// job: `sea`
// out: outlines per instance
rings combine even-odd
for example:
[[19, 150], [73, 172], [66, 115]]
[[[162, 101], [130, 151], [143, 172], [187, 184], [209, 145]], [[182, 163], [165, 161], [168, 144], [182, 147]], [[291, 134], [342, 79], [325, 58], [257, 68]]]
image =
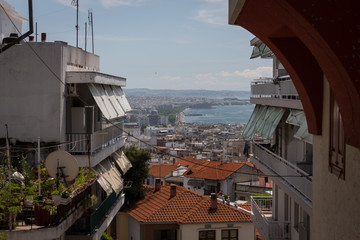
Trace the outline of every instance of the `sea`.
[[250, 105], [216, 105], [211, 108], [207, 109], [189, 109], [185, 111], [185, 114], [200, 114], [203, 116], [185, 116], [185, 122], [210, 123], [212, 124], [217, 123], [231, 124], [238, 123], [246, 124], [248, 121], [252, 113], [255, 106], [254, 103]]

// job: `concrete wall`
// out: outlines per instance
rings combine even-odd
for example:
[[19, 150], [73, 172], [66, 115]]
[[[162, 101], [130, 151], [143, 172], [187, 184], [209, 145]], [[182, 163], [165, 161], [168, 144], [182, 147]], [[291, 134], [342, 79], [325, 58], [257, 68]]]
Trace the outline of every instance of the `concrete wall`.
[[128, 227], [129, 225], [128, 232], [128, 240], [141, 240], [141, 234], [140, 223], [130, 216], [129, 215], [129, 220]]
[[[18, 45], [14, 46], [0, 55], [0, 81], [1, 85], [0, 92], [0, 127], [7, 123], [9, 127], [9, 136], [20, 141], [29, 142], [35, 142], [39, 136], [41, 141], [50, 142], [65, 141], [66, 126], [65, 95], [65, 71], [70, 69], [87, 69], [98, 70], [99, 62], [99, 57], [85, 52], [80, 49], [68, 46], [66, 43], [60, 42], [48, 43], [30, 43], [34, 50], [51, 70], [51, 72], [35, 54], [27, 44]], [[0, 129], [0, 138], [6, 137], [4, 129]]]
[[346, 146], [345, 180], [340, 179], [328, 171], [329, 145], [329, 85], [325, 78], [324, 85], [323, 113], [322, 130], [322, 136], [314, 136], [314, 154], [313, 169], [314, 173], [313, 182], [313, 210], [312, 233], [313, 239], [332, 239], [336, 240], [347, 239], [360, 239], [360, 211], [358, 205], [360, 201], [360, 195], [359, 191], [360, 187], [360, 149], [347, 145]]
[[[39, 136], [43, 142], [60, 141], [62, 128], [61, 124], [63, 120], [61, 116], [64, 112], [64, 105], [61, 99], [63, 95], [64, 87], [59, 81], [44, 65], [36, 56], [26, 44], [23, 44], [12, 47], [0, 55], [0, 80], [1, 84], [0, 93], [0, 125], [3, 129], [4, 124], [8, 124], [9, 128], [9, 136], [22, 141], [35, 142]], [[60, 62], [61, 62], [62, 49], [60, 45], [46, 44], [36, 44], [35, 49], [36, 51], [60, 79], [60, 80], [65, 81]], [[2, 128], [0, 131], [0, 138], [5, 137], [5, 132]]]
[[178, 239], [181, 240], [198, 240], [199, 238], [199, 231], [210, 230], [216, 230], [216, 239], [222, 239], [221, 236], [221, 230], [224, 229], [238, 229], [238, 239], [243, 239], [250, 240], [254, 239], [254, 225], [251, 223], [233, 223], [233, 227], [228, 227], [228, 223], [222, 223], [216, 224], [212, 223], [210, 228], [205, 228], [205, 224], [184, 224], [180, 225], [180, 228], [178, 232]]

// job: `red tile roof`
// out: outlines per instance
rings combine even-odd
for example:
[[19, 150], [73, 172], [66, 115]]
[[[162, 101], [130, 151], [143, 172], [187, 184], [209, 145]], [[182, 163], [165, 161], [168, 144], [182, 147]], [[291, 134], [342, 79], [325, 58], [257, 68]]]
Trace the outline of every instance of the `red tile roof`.
[[213, 180], [223, 180], [244, 166], [248, 166], [254, 168], [255, 168], [253, 164], [249, 162], [235, 163], [223, 163], [215, 161], [201, 161], [201, 164], [193, 165], [188, 171], [184, 173], [184, 176], [191, 178], [197, 178]]
[[163, 178], [167, 175], [173, 171], [177, 169], [177, 165], [169, 164], [160, 164], [158, 165], [151, 165], [149, 169], [149, 175], [158, 178]]
[[250, 214], [225, 204], [218, 202], [218, 207], [215, 211], [210, 209], [210, 198], [204, 196], [180, 186], [176, 186], [176, 196], [170, 199], [170, 186], [164, 186], [157, 192], [151, 191], [144, 199], [140, 201], [131, 209], [126, 212], [138, 221], [144, 223], [181, 223], [185, 224], [194, 223], [210, 223], [233, 222], [251, 222]]

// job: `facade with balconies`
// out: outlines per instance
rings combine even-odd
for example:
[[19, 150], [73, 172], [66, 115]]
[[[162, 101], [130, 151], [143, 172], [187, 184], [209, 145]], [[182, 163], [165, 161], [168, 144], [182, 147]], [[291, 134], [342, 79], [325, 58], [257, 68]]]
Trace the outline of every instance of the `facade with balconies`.
[[[73, 203], [71, 211], [66, 213], [66, 218], [59, 216], [60, 221], [46, 227], [30, 226], [6, 233], [9, 239], [85, 239], [100, 239], [101, 235], [116, 217], [117, 212], [124, 203], [123, 182], [123, 175], [131, 165], [120, 149], [125, 145], [126, 137], [123, 131], [123, 123], [127, 113], [131, 108], [121, 88], [126, 86], [127, 79], [99, 72], [99, 56], [87, 52], [71, 46], [64, 42], [31, 42], [14, 46], [0, 55], [0, 79], [1, 83], [0, 94], [0, 122], [1, 126], [7, 125], [11, 148], [30, 149], [26, 153], [27, 160], [32, 165], [38, 164], [39, 159], [35, 151], [40, 141], [40, 161], [44, 161], [51, 152], [59, 149], [69, 152], [77, 161], [79, 167], [91, 167], [97, 174], [97, 180], [87, 191], [88, 195], [96, 196], [98, 200], [94, 206], [83, 207], [81, 201]], [[0, 130], [0, 137], [4, 143], [7, 136], [5, 131]]]
[[251, 149], [250, 160], [264, 175], [269, 177], [273, 182], [272, 197], [252, 197], [251, 201], [252, 207], [252, 219], [261, 235], [264, 239], [295, 239], [306, 240], [310, 239], [310, 224], [312, 213], [312, 135], [308, 133], [306, 119], [300, 99], [295, 87], [282, 65], [272, 53], [259, 39], [255, 38], [250, 42], [254, 47], [252, 57], [263, 57], [273, 59], [274, 72], [272, 78], [254, 80], [251, 84], [251, 103], [256, 104], [253, 112], [243, 132], [243, 136], [251, 142]]

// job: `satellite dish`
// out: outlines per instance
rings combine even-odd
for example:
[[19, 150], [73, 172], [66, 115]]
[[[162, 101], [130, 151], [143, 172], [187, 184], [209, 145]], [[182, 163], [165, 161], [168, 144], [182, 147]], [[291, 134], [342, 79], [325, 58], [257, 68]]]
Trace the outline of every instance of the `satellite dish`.
[[71, 181], [77, 177], [79, 171], [79, 167], [76, 158], [67, 152], [62, 150], [58, 150], [53, 152], [48, 155], [45, 161], [45, 165], [48, 173], [51, 177], [56, 178], [62, 178], [67, 182]]

